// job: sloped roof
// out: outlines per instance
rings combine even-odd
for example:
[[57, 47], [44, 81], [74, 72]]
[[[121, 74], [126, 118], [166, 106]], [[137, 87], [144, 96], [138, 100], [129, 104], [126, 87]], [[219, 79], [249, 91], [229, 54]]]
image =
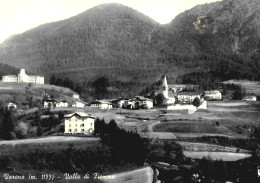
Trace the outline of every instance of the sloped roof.
[[18, 77], [15, 75], [5, 75], [5, 77], [16, 78]]
[[175, 97], [172, 91], [168, 91], [168, 97], [173, 98]]
[[64, 118], [70, 118], [75, 115], [79, 116], [83, 118], [89, 118], [87, 117], [91, 118], [95, 118], [89, 114], [88, 114], [84, 112], [74, 112], [76, 113], [72, 113], [64, 116]]
[[178, 95], [200, 95], [200, 93], [196, 92], [181, 92], [183, 93], [178, 93]]

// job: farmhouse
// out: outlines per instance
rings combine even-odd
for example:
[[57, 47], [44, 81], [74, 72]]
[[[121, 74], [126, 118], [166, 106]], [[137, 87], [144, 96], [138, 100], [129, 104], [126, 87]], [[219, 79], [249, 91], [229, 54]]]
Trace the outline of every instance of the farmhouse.
[[110, 102], [106, 100], [98, 100], [94, 102], [92, 102], [90, 103], [90, 107], [102, 109], [112, 109], [112, 105], [111, 102]]
[[257, 101], [257, 97], [256, 96], [252, 94], [249, 94], [245, 96], [242, 100], [249, 101]]
[[65, 100], [62, 100], [58, 102], [57, 101], [56, 106], [57, 108], [62, 107], [68, 107], [69, 103]]
[[11, 102], [10, 101], [7, 105], [8, 110], [12, 109], [16, 109], [17, 107], [17, 105], [15, 103]]
[[75, 99], [80, 99], [80, 98], [79, 94], [75, 93], [73, 93], [72, 97]]
[[44, 84], [44, 77], [32, 75], [28, 75], [25, 73], [25, 69], [20, 69], [20, 74], [19, 72], [18, 77], [14, 75], [10, 75], [2, 76], [2, 82], [12, 82], [27, 83]]
[[125, 105], [125, 101], [126, 101], [130, 100], [128, 98], [120, 97], [111, 101], [113, 106], [113, 107], [117, 108], [121, 108], [126, 107]]
[[54, 99], [47, 99], [43, 101], [43, 108], [55, 108], [57, 103], [58, 103], [58, 101]]
[[212, 100], [222, 100], [222, 95], [220, 91], [216, 90], [211, 90], [213, 91], [206, 91], [203, 93], [204, 97], [204, 99], [209, 101]]
[[179, 93], [177, 94], [177, 98], [179, 103], [187, 104], [191, 104], [194, 100], [196, 97], [200, 99], [200, 94], [195, 92], [182, 92], [184, 93]]
[[131, 109], [149, 109], [153, 108], [153, 100], [140, 96], [135, 96], [133, 99], [125, 100], [125, 104], [124, 105]]
[[65, 135], [66, 134], [92, 134], [94, 130], [94, 122], [95, 118], [88, 114], [83, 112], [75, 112], [77, 113], [72, 113], [64, 116]]
[[72, 103], [72, 107], [83, 108], [85, 107], [85, 103], [84, 103], [80, 101], [76, 101], [73, 105]]

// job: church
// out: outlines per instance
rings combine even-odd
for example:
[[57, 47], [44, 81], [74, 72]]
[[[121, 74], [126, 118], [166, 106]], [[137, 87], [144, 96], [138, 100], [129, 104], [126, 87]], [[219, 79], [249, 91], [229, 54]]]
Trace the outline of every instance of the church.
[[164, 103], [167, 104], [175, 104], [175, 102], [176, 100], [174, 95], [172, 91], [170, 91], [168, 86], [166, 76], [164, 76], [163, 81], [163, 95], [165, 99]]

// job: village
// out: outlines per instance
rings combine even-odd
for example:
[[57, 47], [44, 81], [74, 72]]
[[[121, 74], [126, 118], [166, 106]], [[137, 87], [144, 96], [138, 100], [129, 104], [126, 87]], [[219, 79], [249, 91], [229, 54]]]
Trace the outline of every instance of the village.
[[[162, 77], [156, 90], [143, 96], [138, 95], [128, 98], [121, 96], [117, 98], [109, 99], [101, 99], [93, 101], [83, 101], [78, 93], [67, 88], [50, 85], [44, 83], [44, 77], [35, 75], [27, 75], [24, 69], [21, 69], [18, 75], [9, 75], [3, 76], [0, 83], [1, 107], [6, 109], [4, 114], [14, 113], [16, 126], [10, 137], [10, 141], [0, 141], [0, 143], [6, 144], [19, 142], [28, 143], [32, 141], [42, 143], [43, 140], [46, 144], [58, 143], [63, 144], [60, 148], [64, 148], [64, 141], [70, 145], [73, 143], [80, 144], [83, 142], [94, 141], [99, 144], [100, 128], [102, 121], [107, 125], [115, 123], [124, 133], [137, 134], [142, 138], [150, 140], [154, 143], [158, 143], [157, 141], [165, 143], [175, 143], [180, 146], [184, 157], [193, 160], [203, 160], [206, 156], [210, 161], [237, 162], [251, 158], [253, 153], [251, 144], [245, 145], [231, 145], [234, 141], [249, 140], [255, 132], [259, 117], [258, 108], [258, 103], [256, 95], [249, 93], [243, 96], [242, 100], [232, 100], [225, 98], [221, 90], [215, 88], [211, 90], [201, 91], [198, 85], [174, 84], [168, 84], [166, 75]], [[148, 163], [156, 171], [164, 172], [166, 167], [178, 171], [174, 165], [172, 165], [167, 161], [162, 160], [152, 164]], [[179, 161], [177, 157], [172, 156], [174, 161]], [[177, 175], [176, 180], [181, 180]], [[8, 118], [11, 122], [13, 118]]]
[[[196, 91], [199, 86], [195, 85], [173, 84], [168, 85], [166, 75], [162, 79], [162, 86], [155, 93], [154, 100], [144, 96], [136, 96], [132, 98], [119, 97], [115, 99], [104, 99], [93, 101], [88, 103], [81, 100], [79, 94], [72, 92], [71, 97], [75, 100], [69, 101], [62, 97], [56, 98], [46, 93], [42, 96], [42, 105], [43, 109], [53, 110], [57, 109], [66, 111], [67, 108], [75, 108], [75, 112], [64, 116], [64, 134], [92, 134], [94, 130], [94, 123], [95, 119], [92, 114], [88, 114], [80, 110], [77, 113], [77, 109], [85, 109], [86, 107], [95, 108], [103, 111], [119, 109], [132, 110], [141, 110], [164, 109], [171, 114], [178, 113], [189, 115], [195, 113], [198, 109], [207, 110], [207, 101], [223, 101], [222, 93], [218, 90], [213, 90], [200, 92]], [[25, 73], [25, 69], [20, 69], [18, 76], [12, 75], [7, 75], [2, 77], [2, 83], [24, 83], [44, 85], [44, 77], [40, 76], [28, 75]], [[16, 110], [22, 112], [14, 101], [9, 101], [6, 105], [8, 109]], [[244, 97], [243, 101], [256, 101], [256, 96], [251, 94]], [[82, 123], [77, 124], [77, 120]]]

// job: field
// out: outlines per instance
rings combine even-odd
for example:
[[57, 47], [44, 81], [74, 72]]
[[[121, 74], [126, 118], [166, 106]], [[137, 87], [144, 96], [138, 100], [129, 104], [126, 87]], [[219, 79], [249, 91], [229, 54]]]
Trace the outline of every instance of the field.
[[250, 158], [251, 156], [250, 154], [240, 153], [222, 152], [209, 152], [205, 151], [201, 152], [193, 151], [183, 151], [184, 155], [187, 157], [194, 159], [201, 159], [205, 158], [217, 161], [217, 160], [228, 161], [236, 161], [247, 158]]
[[51, 95], [59, 99], [64, 99], [71, 103], [75, 100], [71, 97], [73, 93], [70, 89], [62, 87], [54, 86], [55, 85], [42, 84], [38, 84], [18, 83], [6, 83], [0, 82], [0, 96], [2, 101], [15, 101], [19, 103], [25, 103], [28, 97], [32, 97], [34, 99], [42, 100], [42, 99], [45, 94], [46, 93], [51, 96]]
[[260, 94], [260, 83], [258, 82], [254, 82], [246, 80], [231, 80], [223, 82], [223, 83], [227, 84], [231, 84], [233, 83], [237, 85], [240, 85], [246, 89], [247, 93], [254, 93], [254, 94], [259, 96]]

